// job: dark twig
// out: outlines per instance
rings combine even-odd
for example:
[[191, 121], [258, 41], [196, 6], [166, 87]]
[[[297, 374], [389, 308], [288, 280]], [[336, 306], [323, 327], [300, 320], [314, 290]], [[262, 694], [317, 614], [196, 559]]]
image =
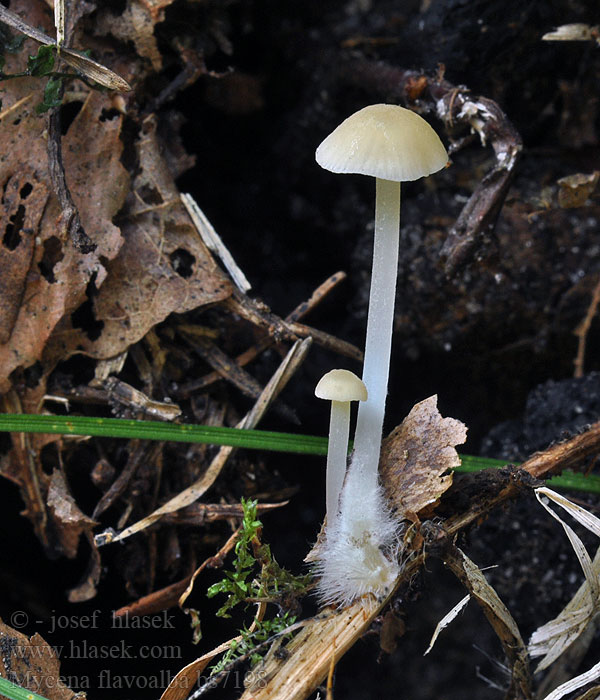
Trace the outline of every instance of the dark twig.
[[576, 357], [574, 361], [575, 370], [574, 375], [575, 378], [581, 378], [584, 374], [584, 367], [586, 344], [587, 338], [593, 319], [597, 312], [600, 301], [600, 279], [595, 286], [592, 294], [592, 298], [585, 316], [574, 331], [574, 335], [578, 338], [578, 347]]
[[114, 502], [125, 490], [131, 479], [144, 458], [149, 462], [153, 461], [161, 450], [163, 446], [163, 442], [158, 442], [149, 448], [147, 444], [143, 447], [137, 440], [132, 442], [130, 454], [128, 461], [123, 470], [115, 480], [105, 494], [101, 497], [94, 510], [92, 518], [96, 519], [111, 506]]
[[[300, 304], [284, 319], [286, 323], [294, 323], [298, 321], [315, 308], [333, 288], [346, 278], [346, 272], [341, 271], [332, 275], [314, 290], [309, 299]], [[190, 394], [205, 388], [221, 378], [221, 373], [214, 371], [202, 377], [191, 380], [182, 385], [174, 392], [177, 397], [188, 398]], [[274, 340], [271, 336], [266, 336], [235, 358], [235, 362], [239, 367], [243, 367], [253, 360], [261, 353], [273, 344]]]

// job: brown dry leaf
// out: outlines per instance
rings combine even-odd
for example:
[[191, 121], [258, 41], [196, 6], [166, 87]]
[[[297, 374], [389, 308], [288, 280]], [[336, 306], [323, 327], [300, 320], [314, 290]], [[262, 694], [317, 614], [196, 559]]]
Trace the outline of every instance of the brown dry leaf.
[[97, 590], [97, 585], [100, 579], [101, 571], [101, 562], [100, 555], [92, 534], [86, 532], [86, 536], [91, 548], [91, 552], [87, 568], [79, 584], [68, 591], [68, 598], [69, 602], [74, 603], [85, 602], [95, 597]]
[[449, 488], [452, 482], [452, 474], [447, 472], [461, 463], [454, 446], [465, 442], [467, 430], [466, 426], [456, 419], [442, 417], [437, 408], [437, 396], [435, 395], [416, 404], [405, 419], [383, 442], [380, 469], [381, 477], [392, 505], [401, 517], [412, 518], [427, 506], [434, 504], [441, 495]]
[[75, 558], [82, 533], [91, 533], [92, 528], [97, 524], [94, 520], [85, 515], [77, 506], [70, 492], [62, 471], [54, 470], [51, 476], [46, 500], [49, 514], [54, 519], [54, 526], [64, 554], [69, 558]]
[[154, 33], [156, 23], [164, 21], [164, 9], [172, 4], [173, 0], [132, 0], [127, 3], [124, 11], [118, 16], [108, 13], [101, 15], [94, 30], [99, 34], [109, 34], [125, 42], [133, 42], [137, 52], [140, 56], [150, 61], [154, 71], [159, 72], [162, 67], [162, 59]]
[[559, 187], [558, 194], [558, 203], [561, 208], [570, 208], [583, 207], [590, 195], [593, 193], [600, 178], [600, 171], [595, 171], [590, 174], [579, 173], [567, 176], [556, 181]]
[[[65, 685], [60, 673], [60, 666], [58, 658], [51, 646], [37, 633], [30, 638], [8, 626], [0, 620], [0, 648], [3, 652], [0, 656], [0, 676], [20, 686], [37, 693], [50, 700], [72, 700], [76, 694]], [[86, 696], [78, 694], [79, 698]]]
[[[4, 118], [0, 121], [3, 143], [3, 158], [0, 164], [0, 182], [8, 184], [2, 202], [0, 229], [10, 228], [11, 235], [0, 243], [0, 260], [3, 280], [9, 280], [14, 291], [0, 302], [1, 333], [0, 338], [0, 394], [10, 388], [9, 375], [18, 367], [26, 368], [41, 359], [47, 340], [60, 319], [74, 311], [86, 298], [86, 289], [91, 280], [98, 288], [107, 276], [103, 262], [114, 258], [122, 243], [120, 231], [111, 221], [123, 204], [129, 186], [129, 176], [120, 161], [122, 146], [120, 138], [122, 116], [106, 120], [103, 114], [111, 108], [111, 97], [97, 92], [90, 92], [63, 140], [63, 154], [68, 183], [87, 234], [98, 247], [94, 252], [82, 254], [75, 249], [60, 222], [59, 202], [51, 192], [45, 136], [46, 119], [34, 113], [39, 96], [31, 97], [32, 83], [26, 79], [16, 79], [6, 83], [3, 95]], [[15, 57], [7, 54], [8, 70], [14, 70]], [[28, 18], [35, 24], [43, 24], [44, 18], [41, 12], [39, 16]], [[32, 42], [26, 42], [26, 50], [36, 53]]]
[[97, 338], [92, 339], [81, 329], [73, 328], [70, 318], [65, 318], [54, 335], [49, 352], [61, 359], [78, 350], [97, 358], [109, 358], [123, 352], [172, 312], [180, 313], [225, 299], [231, 294], [232, 284], [218, 267], [194, 227], [181, 201], [172, 176], [162, 155], [154, 118], [150, 116], [144, 123], [143, 131], [136, 145], [139, 159], [139, 169], [122, 216], [122, 230], [125, 242], [118, 255], [108, 266], [108, 276], [94, 300], [95, 317], [102, 330]]
[[197, 683], [204, 670], [213, 659], [220, 654], [228, 650], [232, 643], [241, 640], [241, 636], [238, 636], [220, 645], [214, 649], [191, 662], [180, 670], [173, 678], [162, 694], [160, 700], [186, 700], [190, 695]]
[[44, 183], [39, 181], [34, 173], [25, 166], [24, 171], [15, 173], [6, 181], [1, 201], [2, 219], [6, 223], [5, 232], [0, 250], [0, 319], [0, 344], [7, 343], [10, 337], [17, 319], [26, 284], [35, 242], [34, 236], [30, 233], [38, 230], [40, 220], [47, 200], [48, 192]]

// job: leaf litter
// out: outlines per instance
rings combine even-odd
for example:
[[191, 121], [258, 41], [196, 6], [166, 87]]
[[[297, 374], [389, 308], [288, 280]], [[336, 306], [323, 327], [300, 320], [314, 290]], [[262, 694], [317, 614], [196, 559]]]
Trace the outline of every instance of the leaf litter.
[[547, 499], [559, 506], [587, 529], [600, 537], [600, 520], [590, 512], [549, 488], [544, 487], [535, 490], [536, 498], [552, 517], [559, 521], [567, 535], [584, 573], [585, 580], [573, 597], [557, 617], [538, 628], [532, 635], [529, 644], [529, 652], [532, 657], [544, 656], [536, 668], [537, 673], [549, 667], [583, 632], [600, 608], [600, 547], [592, 561], [580, 538], [573, 530], [548, 504]]
[[30, 637], [11, 627], [0, 620], [0, 676], [22, 687], [32, 691], [50, 700], [73, 700], [77, 695], [67, 687], [60, 672], [60, 663], [57, 655], [53, 648], [37, 633]]

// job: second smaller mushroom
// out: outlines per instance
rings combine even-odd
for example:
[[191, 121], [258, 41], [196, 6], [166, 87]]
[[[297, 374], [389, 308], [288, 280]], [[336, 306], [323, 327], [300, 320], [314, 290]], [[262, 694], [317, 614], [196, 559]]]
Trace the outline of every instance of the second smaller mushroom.
[[343, 485], [346, 469], [349, 438], [350, 412], [350, 401], [366, 401], [368, 397], [367, 390], [364, 384], [353, 372], [343, 369], [334, 369], [325, 374], [318, 383], [315, 389], [315, 395], [319, 398], [331, 401], [330, 424], [327, 463], [326, 490], [326, 509], [328, 525], [332, 524], [337, 517], [339, 505], [339, 497]]

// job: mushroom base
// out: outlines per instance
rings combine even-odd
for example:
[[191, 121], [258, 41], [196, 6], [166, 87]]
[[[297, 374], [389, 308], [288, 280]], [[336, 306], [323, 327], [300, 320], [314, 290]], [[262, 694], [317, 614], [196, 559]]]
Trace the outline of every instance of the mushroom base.
[[398, 561], [401, 547], [400, 528], [383, 506], [379, 510], [376, 518], [365, 517], [365, 512], [350, 521], [342, 516], [330, 526], [326, 527], [324, 541], [318, 547], [317, 552], [318, 560], [314, 570], [318, 578], [317, 590], [321, 603], [346, 606], [364, 594], [370, 593], [379, 598], [385, 597], [391, 590], [401, 571], [401, 565]]

